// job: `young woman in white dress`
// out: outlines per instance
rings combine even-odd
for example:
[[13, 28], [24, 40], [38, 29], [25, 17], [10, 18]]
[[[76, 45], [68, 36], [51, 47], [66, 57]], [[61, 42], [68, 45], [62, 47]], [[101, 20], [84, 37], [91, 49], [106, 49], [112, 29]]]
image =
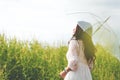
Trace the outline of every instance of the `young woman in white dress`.
[[64, 80], [92, 80], [91, 70], [90, 72], [90, 70], [92, 66], [94, 63], [95, 59], [95, 55], [96, 49], [92, 41], [92, 37], [91, 39], [92, 33], [92, 25], [90, 23], [83, 21], [78, 21], [77, 26], [76, 26], [74, 30], [73, 28], [73, 35], [70, 41], [69, 42], [69, 48], [66, 55], [68, 61], [68, 65], [67, 66], [60, 74], [63, 79], [64, 77]]

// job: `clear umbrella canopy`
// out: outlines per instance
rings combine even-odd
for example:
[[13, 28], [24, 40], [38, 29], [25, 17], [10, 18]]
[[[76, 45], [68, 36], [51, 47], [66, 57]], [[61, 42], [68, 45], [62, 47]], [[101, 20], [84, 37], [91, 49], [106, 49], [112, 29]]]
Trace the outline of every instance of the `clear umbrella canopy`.
[[92, 34], [92, 38], [95, 44], [99, 44], [103, 46], [108, 52], [112, 54], [120, 60], [120, 54], [119, 45], [119, 41], [117, 35], [115, 33], [107, 23], [107, 19], [108, 21], [110, 17], [109, 17], [104, 20], [103, 20], [98, 16], [94, 15], [96, 14], [85, 12], [75, 12], [77, 13], [73, 13], [67, 14], [67, 17], [70, 22], [72, 26], [76, 25], [78, 21], [86, 21], [92, 24], [93, 31]]

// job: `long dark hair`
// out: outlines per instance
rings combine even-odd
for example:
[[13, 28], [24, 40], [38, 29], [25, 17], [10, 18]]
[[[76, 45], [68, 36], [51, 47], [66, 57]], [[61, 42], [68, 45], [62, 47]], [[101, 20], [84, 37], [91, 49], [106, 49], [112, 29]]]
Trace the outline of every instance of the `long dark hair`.
[[71, 39], [71, 40], [75, 37], [76, 40], [82, 40], [84, 45], [84, 50], [85, 56], [87, 60], [87, 61], [89, 64], [92, 60], [94, 63], [96, 56], [95, 55], [96, 49], [92, 41], [92, 38], [89, 34], [82, 30], [80, 26], [78, 24], [76, 27], [76, 30]]

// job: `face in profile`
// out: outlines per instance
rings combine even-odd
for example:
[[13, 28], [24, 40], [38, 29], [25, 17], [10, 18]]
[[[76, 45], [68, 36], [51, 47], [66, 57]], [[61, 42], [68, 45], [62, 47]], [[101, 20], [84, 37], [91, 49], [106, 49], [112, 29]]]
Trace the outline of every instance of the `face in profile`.
[[76, 30], [76, 26], [74, 29], [73, 27], [73, 34], [75, 34]]

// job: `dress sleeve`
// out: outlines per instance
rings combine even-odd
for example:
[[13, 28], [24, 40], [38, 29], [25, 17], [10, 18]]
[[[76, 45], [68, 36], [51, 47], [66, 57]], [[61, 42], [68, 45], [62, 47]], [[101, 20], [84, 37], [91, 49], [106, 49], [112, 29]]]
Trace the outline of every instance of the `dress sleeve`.
[[74, 71], [77, 69], [78, 65], [78, 58], [79, 60], [78, 55], [78, 51], [79, 47], [78, 49], [78, 44], [77, 40], [71, 40], [69, 44], [68, 54], [67, 54], [69, 58], [68, 61], [68, 67], [69, 67]]

